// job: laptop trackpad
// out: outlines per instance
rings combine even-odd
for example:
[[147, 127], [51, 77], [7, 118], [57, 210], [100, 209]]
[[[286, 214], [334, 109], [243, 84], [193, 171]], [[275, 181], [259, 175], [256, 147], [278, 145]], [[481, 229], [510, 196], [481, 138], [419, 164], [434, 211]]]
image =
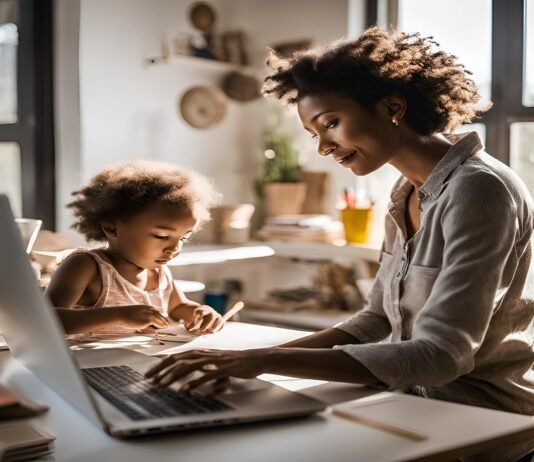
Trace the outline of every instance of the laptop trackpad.
[[270, 383], [259, 379], [251, 379], [231, 378], [231, 384], [229, 388], [222, 393], [222, 395], [254, 391], [265, 389], [274, 386]]

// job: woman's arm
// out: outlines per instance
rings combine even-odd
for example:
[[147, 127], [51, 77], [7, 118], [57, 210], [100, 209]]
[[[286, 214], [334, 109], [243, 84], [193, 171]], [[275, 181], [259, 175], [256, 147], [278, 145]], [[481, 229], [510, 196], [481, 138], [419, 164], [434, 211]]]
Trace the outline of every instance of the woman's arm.
[[374, 376], [360, 363], [341, 351], [328, 348], [274, 348], [266, 352], [266, 372], [283, 375], [305, 378], [363, 384], [369, 384], [378, 382], [378, 379]]
[[379, 382], [364, 366], [346, 354], [338, 350], [318, 348], [287, 348], [273, 347], [268, 348], [238, 351], [210, 350], [194, 350], [169, 356], [147, 372], [147, 377], [151, 377], [156, 385], [166, 386], [185, 377], [193, 371], [201, 371], [203, 375], [182, 387], [182, 391], [188, 391], [205, 383], [231, 377], [252, 378], [264, 373], [271, 373], [311, 379], [326, 380], [363, 384]]
[[288, 342], [278, 346], [287, 348], [291, 347], [300, 348], [330, 348], [336, 345], [357, 344], [361, 343], [357, 339], [348, 333], [336, 328], [328, 328], [305, 337]]

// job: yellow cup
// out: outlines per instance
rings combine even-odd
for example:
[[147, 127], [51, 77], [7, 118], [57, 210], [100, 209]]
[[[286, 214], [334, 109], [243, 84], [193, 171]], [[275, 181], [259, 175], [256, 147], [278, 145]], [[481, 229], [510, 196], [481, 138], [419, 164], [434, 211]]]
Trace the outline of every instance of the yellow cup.
[[344, 226], [346, 242], [351, 243], [365, 243], [369, 240], [371, 228], [372, 216], [372, 208], [347, 208], [341, 210], [341, 218]]

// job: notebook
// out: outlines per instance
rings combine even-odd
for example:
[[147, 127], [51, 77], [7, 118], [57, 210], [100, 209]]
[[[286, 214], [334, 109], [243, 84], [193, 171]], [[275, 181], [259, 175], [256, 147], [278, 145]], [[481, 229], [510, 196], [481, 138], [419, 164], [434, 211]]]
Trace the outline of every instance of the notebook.
[[35, 428], [30, 424], [22, 422], [11, 424], [4, 424], [0, 425], [0, 462], [12, 462], [36, 459], [52, 453], [54, 449], [53, 444], [55, 438]]

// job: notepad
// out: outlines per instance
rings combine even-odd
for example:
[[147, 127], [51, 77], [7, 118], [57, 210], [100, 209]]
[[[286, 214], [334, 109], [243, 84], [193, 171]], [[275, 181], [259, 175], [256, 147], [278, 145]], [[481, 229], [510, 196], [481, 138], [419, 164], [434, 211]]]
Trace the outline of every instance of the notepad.
[[27, 423], [16, 423], [14, 424], [6, 424], [0, 425], [0, 462], [12, 462], [29, 460], [41, 457], [49, 454], [53, 452], [53, 442], [55, 438], [35, 428]]

